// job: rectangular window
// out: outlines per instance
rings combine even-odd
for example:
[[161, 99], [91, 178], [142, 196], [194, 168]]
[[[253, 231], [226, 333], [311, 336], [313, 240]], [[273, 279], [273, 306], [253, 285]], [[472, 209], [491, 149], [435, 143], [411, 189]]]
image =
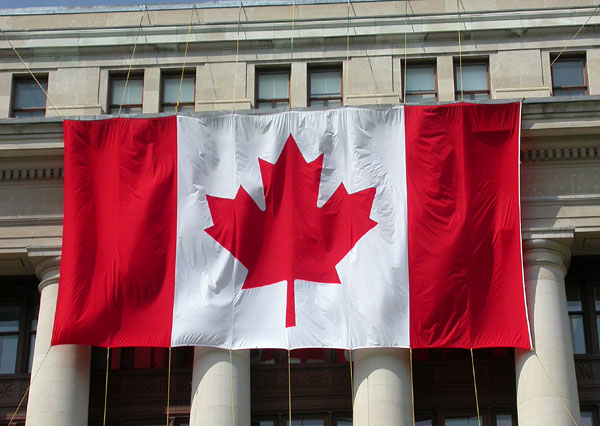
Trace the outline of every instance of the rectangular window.
[[585, 57], [561, 56], [553, 63], [551, 70], [552, 74], [553, 96], [563, 96], [567, 95], [571, 96], [587, 94], [587, 85], [585, 73]]
[[20, 313], [20, 306], [16, 305], [0, 305], [0, 374], [12, 374], [16, 372], [16, 366], [18, 346]]
[[445, 422], [445, 426], [478, 426], [478, 418], [475, 416], [468, 418], [462, 418], [446, 419]]
[[181, 79], [181, 71], [178, 72], [165, 74], [162, 77], [161, 97], [162, 95], [161, 108], [161, 112], [175, 112], [175, 108], [179, 96], [179, 101], [178, 112], [192, 112], [196, 109], [194, 108], [195, 90], [195, 74], [191, 73], [186, 73]]
[[39, 306], [39, 293], [37, 289], [37, 281], [28, 277], [17, 278], [11, 277], [7, 283], [0, 282], [4, 287], [0, 304], [0, 374], [26, 374], [31, 372], [31, 365], [33, 358]]
[[342, 71], [340, 67], [334, 68], [319, 68], [309, 69], [309, 106], [338, 106], [342, 105]]
[[109, 114], [118, 114], [120, 109], [120, 114], [133, 114], [142, 112], [143, 82], [143, 74], [131, 74], [128, 80], [126, 75], [117, 75], [111, 76], [110, 81]]
[[[324, 426], [324, 421], [321, 419], [315, 419], [307, 420], [309, 419], [300, 420], [296, 420], [292, 419], [291, 426]], [[288, 425], [290, 421], [286, 421], [286, 425]]]
[[[455, 70], [454, 74], [455, 78], [456, 100], [475, 101], [473, 100], [489, 99], [488, 66], [487, 62], [463, 62], [462, 65], [457, 61], [455, 61]], [[462, 78], [461, 75], [461, 67], [462, 69]]]
[[435, 65], [431, 64], [424, 64], [414, 65], [408, 64], [406, 67], [406, 74], [405, 78], [406, 84], [406, 97], [405, 102], [412, 102], [435, 101], [437, 98]]
[[258, 71], [256, 79], [256, 108], [260, 109], [283, 108], [288, 108], [289, 104], [289, 88], [290, 74], [289, 70], [269, 70], [267, 71]]
[[495, 421], [496, 421], [495, 425], [498, 426], [513, 426], [513, 419], [511, 414], [497, 414], [495, 417]]
[[44, 77], [36, 77], [39, 84], [31, 77], [15, 78], [13, 82], [12, 105], [11, 117], [19, 118], [34, 117], [44, 117], [46, 113], [46, 96], [44, 93], [48, 87], [48, 79], [45, 75]]
[[592, 426], [594, 425], [593, 418], [593, 413], [590, 411], [581, 411], [581, 426]]
[[570, 325], [572, 338], [573, 350], [575, 354], [586, 354], [586, 349], [584, 323], [583, 304], [580, 287], [576, 286], [567, 286], [567, 301]]

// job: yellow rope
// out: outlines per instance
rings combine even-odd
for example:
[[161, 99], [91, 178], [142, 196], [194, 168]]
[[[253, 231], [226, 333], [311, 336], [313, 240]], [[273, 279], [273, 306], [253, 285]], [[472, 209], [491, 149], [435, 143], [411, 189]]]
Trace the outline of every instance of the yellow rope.
[[171, 376], [172, 354], [172, 349], [173, 348], [169, 347], [168, 366], [168, 372], [167, 391], [167, 395], [166, 416], [166, 426], [169, 426], [170, 408], [170, 398]]
[[348, 91], [349, 69], [349, 57], [350, 35], [350, 4], [351, 0], [348, 0], [347, 5], [347, 26], [346, 49], [346, 65], [345, 82], [345, 86], [344, 90], [346, 99], [346, 104], [348, 104]]
[[412, 422], [413, 426], [417, 425], [416, 424], [415, 414], [414, 397], [414, 389], [413, 368], [413, 355], [412, 348], [409, 348], [409, 352], [410, 372], [411, 396], [412, 412]]
[[471, 347], [470, 351], [472, 364], [472, 370], [474, 385], [476, 403], [478, 426], [481, 426], [480, 409], [479, 410], [478, 394], [476, 380], [475, 368], [474, 359], [473, 349]]
[[458, 36], [459, 58], [459, 72], [460, 76], [461, 94], [461, 102], [464, 102], [464, 94], [463, 81], [462, 58], [461, 36], [460, 23], [460, 16], [459, 1], [461, 0], [457, 0], [456, 4], [457, 4], [458, 29]]
[[18, 413], [18, 412], [24, 401], [29, 392], [32, 383], [39, 372], [51, 348], [50, 346], [47, 351], [43, 357], [39, 365], [30, 380], [29, 384], [24, 393], [19, 403], [8, 424], [8, 426], [11, 426], [14, 419]]
[[140, 33], [141, 33], [143, 20], [146, 13], [146, 9], [143, 10], [142, 16], [140, 20], [138, 31], [136, 35], [128, 69], [121, 99], [117, 116], [120, 116], [125, 96], [127, 85], [130, 75], [137, 44]]
[[53, 101], [46, 91], [37, 78], [25, 62], [20, 54], [8, 38], [5, 32], [2, 33], [5, 39], [9, 44], [12, 49], [18, 58], [29, 74], [34, 80], [46, 97], [46, 98], [51, 104], [54, 109], [59, 116], [64, 119], [64, 116]]
[[600, 2], [588, 18], [585, 23], [581, 25], [581, 26], [575, 34], [569, 41], [565, 46], [554, 59], [550, 65], [550, 69], [552, 66], [558, 59], [563, 53], [566, 49], [568, 49], [574, 40], [588, 23], [600, 8]]
[[288, 425], [291, 426], [292, 424], [292, 409], [291, 388], [291, 352], [289, 348], [288, 350], [288, 403], [289, 421]]
[[109, 360], [110, 362], [110, 347], [107, 347], [106, 360], [106, 365], [105, 386], [104, 399], [103, 420], [103, 426], [106, 426], [107, 404], [108, 382], [110, 365]]
[[538, 361], [539, 364], [549, 381], [555, 392], [559, 398], [562, 404], [572, 421], [575, 426], [578, 426], [575, 420], [573, 415], [565, 402], [563, 397], [558, 390], [546, 369], [539, 358], [539, 357], [535, 351], [533, 351], [533, 354]]
[[234, 73], [233, 95], [232, 100], [231, 111], [233, 112], [235, 109], [236, 92], [237, 86], [238, 60], [239, 62], [239, 47], [240, 41], [239, 37], [240, 33], [240, 29], [241, 11], [244, 3], [240, 3], [238, 14], [238, 26], [236, 44], [235, 64]]
[[232, 351], [233, 350], [229, 350], [230, 370], [230, 378], [231, 396], [231, 400], [232, 422], [232, 426], [235, 426], [235, 417], [234, 396], [233, 375], [233, 374]]
[[[404, 44], [404, 58], [403, 89], [403, 95], [402, 99], [404, 104], [406, 103], [406, 86], [407, 78], [406, 74], [407, 66], [407, 43], [408, 21], [408, 0], [405, 3], [405, 21]], [[412, 350], [411, 353], [412, 356]]]
[[181, 73], [179, 88], [177, 98], [175, 109], [175, 114], [177, 114], [180, 102], [180, 98], [182, 87], [183, 82], [186, 63], [188, 51], [189, 41], [191, 32], [192, 24], [193, 17], [195, 8], [195, 3], [192, 8], [190, 19], [185, 47], [183, 62]]

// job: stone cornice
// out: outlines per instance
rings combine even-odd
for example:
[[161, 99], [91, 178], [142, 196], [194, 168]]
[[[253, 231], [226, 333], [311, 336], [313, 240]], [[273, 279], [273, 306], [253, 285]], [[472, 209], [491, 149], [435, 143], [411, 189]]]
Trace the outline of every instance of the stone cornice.
[[[143, 37], [138, 40], [139, 8], [130, 10], [131, 19], [122, 20], [106, 18], [101, 26], [93, 25], [94, 20], [84, 16], [94, 13], [110, 16], [111, 12], [93, 10], [70, 14], [79, 25], [62, 24], [60, 19], [45, 19], [49, 15], [30, 13], [23, 16], [0, 10], [0, 24], [5, 17], [5, 34], [22, 53], [30, 49], [50, 49], [53, 53], [65, 48], [72, 56], [71, 48], [76, 48], [79, 55], [94, 48], [128, 49], [137, 41], [139, 53], [146, 51], [153, 53], [157, 46], [167, 46], [188, 41], [193, 45], [201, 43], [205, 48], [213, 44], [220, 49], [226, 41], [233, 42], [242, 36], [241, 49], [266, 41], [277, 47], [279, 43], [288, 43], [292, 35], [289, 6], [271, 5], [277, 18], [271, 18], [261, 12], [242, 14], [239, 24], [237, 10], [223, 7], [223, 13], [209, 13], [199, 18], [199, 22], [193, 22], [188, 39], [189, 14], [182, 8], [179, 15], [168, 19], [160, 15], [174, 10], [150, 10], [151, 22], [143, 25]], [[360, 44], [361, 37], [368, 43], [376, 42], [400, 44], [397, 38], [407, 32], [409, 43], [440, 40], [446, 38], [455, 41], [457, 22], [462, 22], [464, 29], [463, 39], [465, 52], [469, 51], [469, 39], [476, 38], [483, 42], [490, 38], [507, 42], [513, 39], [521, 43], [524, 36], [532, 40], [540, 37], [547, 41], [550, 34], [559, 49], [571, 38], [574, 28], [581, 26], [593, 12], [594, 7], [516, 10], [482, 10], [461, 12], [460, 18], [453, 11], [433, 13], [412, 13], [406, 18], [402, 11], [387, 7], [362, 7], [349, 21], [345, 7], [322, 8], [323, 4], [301, 5], [294, 19], [294, 44], [298, 47], [313, 40], [327, 40], [345, 46], [348, 27], [352, 39]], [[596, 28], [600, 23], [600, 14], [592, 17], [574, 45], [588, 39], [588, 44], [597, 45]], [[0, 39], [0, 54], [13, 55], [7, 42]], [[423, 55], [420, 43], [414, 53]], [[317, 7], [316, 12], [310, 12], [311, 7]], [[410, 46], [410, 56], [414, 46]]]

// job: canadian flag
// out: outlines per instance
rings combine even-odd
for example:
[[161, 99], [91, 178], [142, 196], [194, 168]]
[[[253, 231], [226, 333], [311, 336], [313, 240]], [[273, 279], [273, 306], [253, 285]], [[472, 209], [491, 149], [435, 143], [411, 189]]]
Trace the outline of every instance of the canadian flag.
[[321, 111], [290, 111], [264, 114], [234, 113], [196, 117], [172, 117], [64, 122], [65, 178], [63, 250], [53, 344], [79, 344], [114, 347], [203, 345], [230, 349], [323, 347], [347, 349], [371, 347], [530, 347], [521, 251], [519, 187], [519, 148], [520, 104], [476, 104], [386, 108], [345, 108]]

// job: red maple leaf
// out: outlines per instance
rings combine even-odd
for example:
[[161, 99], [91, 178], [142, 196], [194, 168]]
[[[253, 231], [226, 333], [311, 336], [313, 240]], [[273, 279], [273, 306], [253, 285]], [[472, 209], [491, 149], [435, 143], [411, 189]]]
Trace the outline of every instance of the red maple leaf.
[[305, 161], [291, 133], [275, 165], [258, 158], [263, 184], [266, 209], [262, 211], [241, 185], [234, 199], [220, 198], [206, 195], [213, 222], [205, 231], [226, 249], [247, 268], [248, 272], [242, 289], [255, 288], [287, 280], [286, 328], [295, 326], [294, 279], [313, 282], [337, 284], [341, 283], [335, 267], [365, 233], [378, 224], [369, 217], [376, 190], [372, 187], [349, 195], [342, 183], [322, 207], [318, 208], [317, 203], [323, 160], [323, 154], [309, 164]]

